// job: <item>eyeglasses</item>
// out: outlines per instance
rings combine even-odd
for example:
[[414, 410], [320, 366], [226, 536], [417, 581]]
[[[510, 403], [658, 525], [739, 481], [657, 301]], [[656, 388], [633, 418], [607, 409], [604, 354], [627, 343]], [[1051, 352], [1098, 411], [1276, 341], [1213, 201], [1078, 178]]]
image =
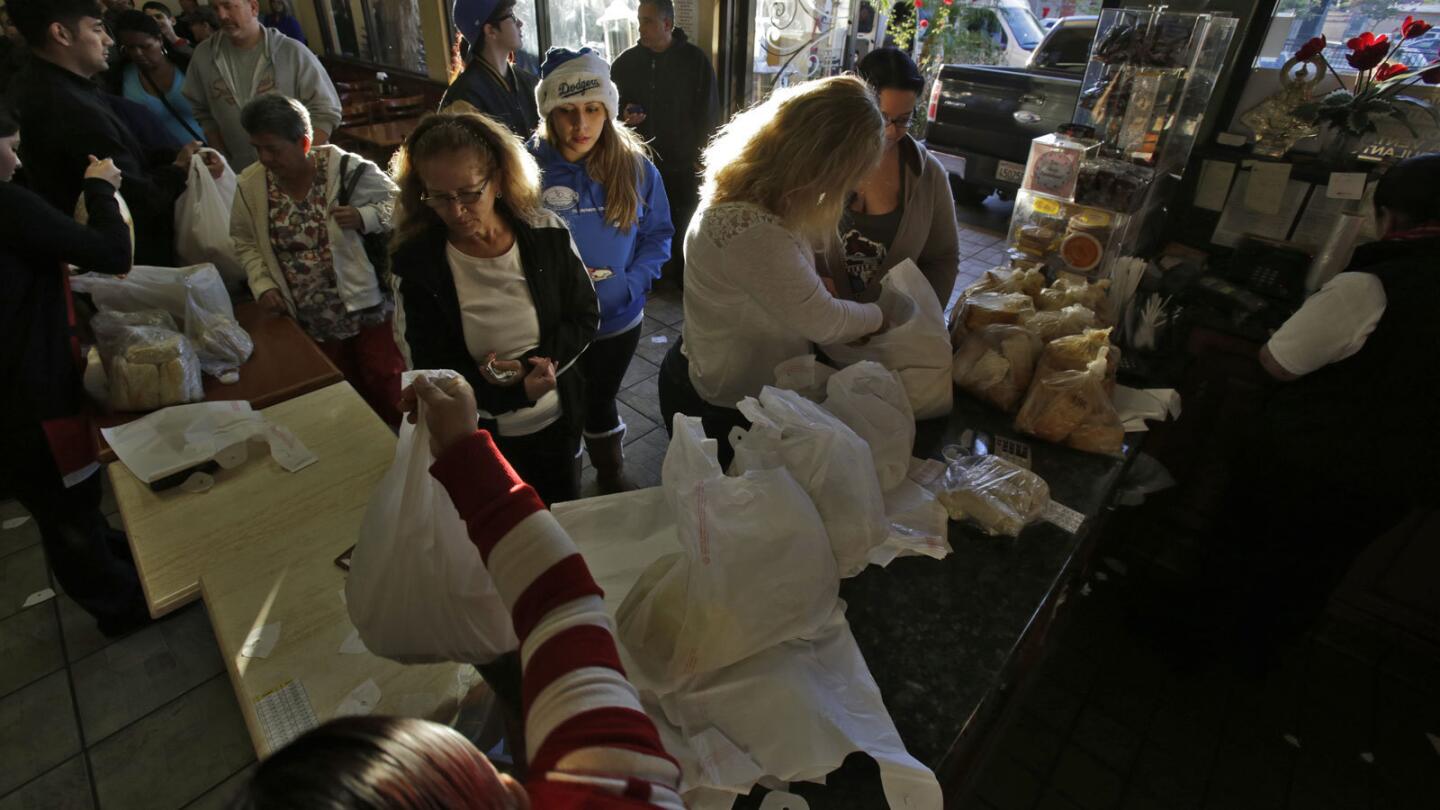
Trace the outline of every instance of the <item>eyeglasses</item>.
[[427, 192], [420, 193], [420, 201], [433, 208], [445, 208], [451, 203], [457, 203], [464, 208], [473, 205], [482, 198], [491, 180], [486, 180], [476, 191], [462, 191], [451, 194], [439, 194]]
[[893, 127], [908, 128], [913, 120], [913, 113], [909, 113], [893, 118], [886, 119], [886, 127]]
[[507, 20], [515, 20], [518, 26], [521, 21], [517, 18], [515, 13], [513, 11], [499, 18], [493, 23], [497, 28]]

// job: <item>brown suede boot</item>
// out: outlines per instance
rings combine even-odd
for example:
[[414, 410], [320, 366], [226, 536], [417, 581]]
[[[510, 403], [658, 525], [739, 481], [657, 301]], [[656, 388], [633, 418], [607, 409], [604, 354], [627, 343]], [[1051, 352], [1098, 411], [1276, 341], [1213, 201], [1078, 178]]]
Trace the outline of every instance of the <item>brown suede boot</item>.
[[597, 473], [597, 482], [602, 494], [610, 494], [632, 491], [640, 487], [625, 475], [623, 467], [623, 440], [625, 433], [623, 426], [621, 430], [610, 435], [597, 438], [585, 437], [585, 443], [591, 462]]

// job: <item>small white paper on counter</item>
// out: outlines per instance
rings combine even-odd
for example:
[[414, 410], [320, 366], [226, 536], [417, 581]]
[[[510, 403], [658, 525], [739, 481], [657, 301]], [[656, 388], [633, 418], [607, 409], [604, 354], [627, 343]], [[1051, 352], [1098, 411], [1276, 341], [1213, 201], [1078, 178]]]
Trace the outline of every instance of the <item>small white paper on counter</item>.
[[1285, 195], [1292, 168], [1289, 163], [1256, 161], [1251, 168], [1249, 181], [1245, 190], [1245, 206], [1250, 210], [1273, 216], [1280, 212]]
[[288, 429], [276, 423], [268, 423], [265, 437], [270, 448], [272, 456], [280, 466], [288, 472], [296, 472], [316, 462], [318, 458]]
[[256, 700], [254, 706], [258, 722], [264, 734], [268, 748], [272, 753], [319, 724], [306, 689], [300, 681], [292, 680]]
[[0, 523], [0, 529], [8, 531], [21, 527], [30, 520], [29, 515], [15, 518], [8, 519]]
[[1178, 392], [1173, 389], [1136, 389], [1121, 385], [1116, 387], [1113, 397], [1115, 408], [1127, 432], [1147, 431], [1146, 420], [1162, 421], [1172, 418], [1179, 418], [1181, 411], [1181, 398]]
[[349, 635], [339, 648], [339, 653], [349, 655], [365, 654], [369, 652], [360, 637], [357, 629], [352, 629]]
[[56, 593], [53, 589], [46, 588], [29, 595], [22, 604], [22, 608], [28, 608], [47, 601], [55, 597]]
[[1367, 176], [1364, 172], [1347, 173], [1343, 172], [1332, 172], [1329, 177], [1326, 196], [1333, 199], [1348, 200], [1359, 200], [1364, 199]]
[[280, 638], [282, 623], [276, 622], [251, 630], [241, 648], [241, 655], [248, 658], [267, 658]]
[[1041, 513], [1041, 519], [1046, 521], [1072, 534], [1078, 531], [1085, 519], [1084, 514], [1069, 508], [1052, 499]]
[[1205, 160], [1197, 184], [1194, 203], [1196, 207], [1214, 211], [1222, 211], [1229, 193], [1235, 170], [1235, 164], [1229, 161]]
[[382, 696], [380, 689], [373, 679], [368, 679], [352, 690], [336, 709], [335, 716], [339, 717], [357, 715], [370, 715], [378, 705]]
[[[885, 542], [871, 550], [867, 558], [869, 563], [885, 567], [896, 558], [906, 556], [926, 556], [936, 559], [943, 559], [953, 551], [948, 541], [948, 513], [938, 501], [934, 493], [923, 487], [910, 477], [882, 495], [889, 531]], [[910, 470], [914, 473], [926, 463], [912, 457]]]

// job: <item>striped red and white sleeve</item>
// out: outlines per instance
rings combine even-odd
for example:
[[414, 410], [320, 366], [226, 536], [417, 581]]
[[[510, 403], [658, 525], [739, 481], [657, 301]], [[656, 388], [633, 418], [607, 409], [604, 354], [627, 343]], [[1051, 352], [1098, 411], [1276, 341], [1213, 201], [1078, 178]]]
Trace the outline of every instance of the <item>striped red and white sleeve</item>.
[[531, 779], [527, 786], [536, 807], [631, 807], [684, 808], [678, 793], [679, 767], [663, 748], [657, 730], [642, 709], [637, 692], [624, 674], [602, 593], [570, 537], [548, 511], [530, 486], [521, 481], [484, 430], [447, 449], [431, 468], [432, 475], [446, 487], [510, 612], [521, 647], [524, 712]]

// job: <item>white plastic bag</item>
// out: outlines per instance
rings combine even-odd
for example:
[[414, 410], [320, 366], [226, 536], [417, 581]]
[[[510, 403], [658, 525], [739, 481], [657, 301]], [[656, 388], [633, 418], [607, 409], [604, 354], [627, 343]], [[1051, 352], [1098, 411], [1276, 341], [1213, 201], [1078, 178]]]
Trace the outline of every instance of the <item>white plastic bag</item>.
[[[175, 202], [174, 216], [176, 237], [175, 254], [178, 260], [187, 264], [213, 263], [220, 272], [226, 285], [232, 289], [241, 287], [246, 281], [246, 273], [235, 257], [229, 230], [231, 209], [237, 183], [236, 175], [219, 152], [206, 147], [192, 157], [185, 190]], [[224, 163], [223, 174], [218, 180], [212, 177], [202, 157], [206, 153], [213, 154]]]
[[662, 474], [666, 496], [674, 513], [681, 552], [660, 558], [645, 571], [617, 611], [618, 636], [634, 660], [636, 682], [658, 694], [672, 693], [685, 678], [724, 667], [787, 640], [812, 634], [826, 622], [838, 599], [838, 576], [820, 516], [799, 484], [783, 467], [732, 477], [722, 475], [714, 439], [705, 439], [699, 419], [677, 414]]
[[798, 356], [782, 362], [775, 367], [775, 387], [796, 392], [813, 401], [819, 402], [825, 400], [827, 381], [837, 370], [817, 360], [814, 354]]
[[[346, 600], [350, 616], [366, 647], [374, 654], [404, 663], [453, 662], [483, 664], [519, 647], [508, 611], [445, 488], [429, 474], [432, 459], [422, 403], [417, 423], [402, 422], [394, 461], [372, 497], [359, 534], [346, 587]], [[425, 372], [437, 376], [448, 372]]]
[[900, 378], [893, 372], [874, 362], [862, 361], [849, 366], [830, 377], [826, 384], [827, 395], [823, 406], [868, 443], [882, 491], [887, 492], [905, 480], [909, 467], [916, 431], [914, 414]]
[[931, 287], [913, 261], [906, 260], [889, 271], [882, 283], [882, 290], [877, 303], [886, 313], [887, 330], [871, 337], [863, 343], [840, 344], [824, 347], [825, 355], [844, 367], [863, 360], [871, 360], [899, 374], [917, 419], [925, 419], [949, 415], [953, 400], [951, 373], [951, 343], [942, 308]]
[[884, 501], [868, 443], [822, 407], [793, 392], [765, 386], [758, 400], [746, 397], [737, 407], [753, 424], [748, 431], [738, 429], [731, 435], [736, 457], [731, 471], [739, 474], [781, 465], [787, 469], [809, 496], [823, 521], [841, 578], [856, 575], [866, 566], [871, 550], [886, 541], [888, 530]]
[[[668, 747], [678, 748], [687, 803], [693, 798], [688, 791], [712, 789], [743, 794], [764, 774], [785, 782], [816, 781], [838, 768], [848, 754], [860, 750], [876, 760], [888, 806], [897, 810], [941, 810], [942, 791], [933, 773], [908, 753], [844, 617], [838, 606], [825, 625], [812, 635], [773, 647], [723, 670], [693, 678], [682, 692], [660, 697], [657, 724]], [[655, 715], [657, 709], [647, 701], [646, 709]]]
[[235, 319], [231, 300], [218, 271], [211, 263], [178, 268], [138, 266], [123, 278], [96, 274], [79, 275], [72, 278], [72, 289], [91, 295], [98, 309], [126, 313], [159, 310], [169, 313], [177, 323], [184, 323], [184, 334], [193, 344], [205, 372], [222, 378], [242, 365], [253, 352], [253, 341]]

